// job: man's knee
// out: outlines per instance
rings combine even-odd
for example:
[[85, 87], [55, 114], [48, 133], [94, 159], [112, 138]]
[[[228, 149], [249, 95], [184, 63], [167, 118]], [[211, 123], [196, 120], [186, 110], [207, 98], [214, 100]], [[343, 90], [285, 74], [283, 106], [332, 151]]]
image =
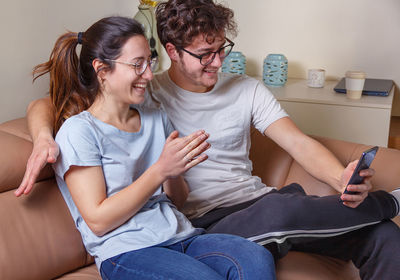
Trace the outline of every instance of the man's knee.
[[376, 244], [380, 244], [389, 246], [393, 246], [400, 247], [400, 229], [395, 223], [390, 220], [387, 220], [370, 227], [372, 228], [371, 229], [368, 235], [368, 239], [372, 241], [373, 240]]

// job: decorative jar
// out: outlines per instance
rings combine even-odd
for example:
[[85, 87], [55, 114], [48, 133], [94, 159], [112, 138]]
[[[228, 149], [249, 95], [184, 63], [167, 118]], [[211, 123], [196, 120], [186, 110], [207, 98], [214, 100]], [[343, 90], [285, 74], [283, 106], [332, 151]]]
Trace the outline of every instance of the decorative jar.
[[157, 72], [160, 68], [161, 44], [158, 37], [157, 32], [157, 26], [154, 9], [159, 1], [145, 0], [140, 0], [139, 3], [138, 10], [134, 16], [134, 19], [139, 22], [142, 26], [146, 37], [148, 41], [151, 53], [151, 58], [158, 57], [158, 63], [152, 67], [153, 72]]
[[230, 73], [245, 74], [246, 68], [246, 57], [239, 51], [233, 51], [226, 57], [225, 58], [222, 64], [222, 69], [221, 71], [225, 73]]
[[264, 59], [263, 72], [263, 80], [266, 85], [275, 86], [283, 86], [287, 82], [288, 62], [287, 58], [282, 54], [270, 54]]

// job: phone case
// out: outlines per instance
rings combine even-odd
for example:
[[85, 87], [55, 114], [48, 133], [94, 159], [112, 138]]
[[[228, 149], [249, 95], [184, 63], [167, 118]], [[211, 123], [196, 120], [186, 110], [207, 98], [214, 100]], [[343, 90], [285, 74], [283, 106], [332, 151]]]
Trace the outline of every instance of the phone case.
[[[369, 149], [363, 152], [357, 165], [348, 183], [348, 185], [355, 185], [360, 184], [362, 183], [364, 178], [358, 174], [360, 171], [369, 168], [378, 150], [377, 146], [374, 147]], [[347, 191], [347, 187], [344, 193], [349, 194], [355, 194], [355, 192]]]

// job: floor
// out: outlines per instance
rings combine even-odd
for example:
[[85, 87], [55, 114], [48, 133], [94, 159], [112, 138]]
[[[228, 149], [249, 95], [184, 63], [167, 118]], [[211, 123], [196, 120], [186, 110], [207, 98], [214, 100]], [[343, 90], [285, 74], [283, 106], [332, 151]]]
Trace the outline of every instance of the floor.
[[399, 149], [400, 151], [400, 116], [392, 116], [391, 120], [389, 136], [389, 140], [388, 147], [391, 148]]

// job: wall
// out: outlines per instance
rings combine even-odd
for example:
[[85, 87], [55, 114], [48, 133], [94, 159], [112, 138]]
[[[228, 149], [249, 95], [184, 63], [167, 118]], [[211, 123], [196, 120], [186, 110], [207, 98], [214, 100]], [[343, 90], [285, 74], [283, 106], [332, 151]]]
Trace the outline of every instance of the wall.
[[31, 70], [37, 64], [47, 61], [56, 39], [63, 33], [68, 30], [76, 32], [85, 30], [94, 22], [102, 17], [119, 14], [132, 17], [137, 11], [138, 0], [120, 0], [116, 1], [102, 0], [70, 0], [66, 1], [56, 0], [38, 0], [32, 1], [22, 0], [2, 1], [0, 15], [0, 33], [2, 37], [0, 47], [0, 109], [0, 122], [24, 116], [26, 108], [30, 101], [44, 96], [48, 89], [48, 77], [41, 78], [32, 84]]
[[289, 77], [296, 77], [305, 78], [307, 69], [312, 68], [324, 68], [329, 79], [337, 79], [343, 76], [346, 71], [352, 69], [366, 70], [368, 77], [393, 79], [397, 85], [395, 97], [395, 102], [392, 114], [400, 115], [400, 99], [399, 95], [400, 75], [400, 1], [396, 0], [301, 0], [255, 0], [251, 1], [235, 0], [231, 0], [223, 2], [234, 10], [239, 28], [239, 34], [235, 40], [235, 49], [244, 53], [247, 58], [247, 74], [261, 76], [263, 59], [270, 53], [283, 53], [289, 59]]
[[[249, 1], [237, 0], [225, 0], [225, 4], [233, 9], [239, 26], [239, 34], [235, 41], [235, 49], [243, 52], [248, 60], [248, 75], [262, 75], [262, 61], [268, 53], [284, 53], [289, 61], [289, 77], [305, 77], [307, 68], [326, 68], [328, 78], [340, 78], [347, 69], [362, 69], [371, 77], [392, 79], [400, 86], [400, 56], [397, 50], [400, 43], [400, 1], [396, 0], [301, 0], [253, 0]], [[30, 101], [45, 96], [48, 85], [47, 77], [38, 80], [32, 85], [31, 71], [34, 66], [47, 60], [56, 38], [67, 30], [76, 31], [84, 30], [95, 21], [105, 16], [118, 14], [128, 16], [134, 16], [139, 0], [118, 0], [114, 1], [102, 0], [71, 0], [67, 1], [55, 0], [15, 0], [2, 2], [2, 8], [0, 12], [0, 29], [2, 36], [0, 47], [0, 109], [0, 122], [23, 116]], [[399, 91], [397, 89], [395, 114], [400, 115]], [[164, 69], [168, 64], [163, 60]]]

